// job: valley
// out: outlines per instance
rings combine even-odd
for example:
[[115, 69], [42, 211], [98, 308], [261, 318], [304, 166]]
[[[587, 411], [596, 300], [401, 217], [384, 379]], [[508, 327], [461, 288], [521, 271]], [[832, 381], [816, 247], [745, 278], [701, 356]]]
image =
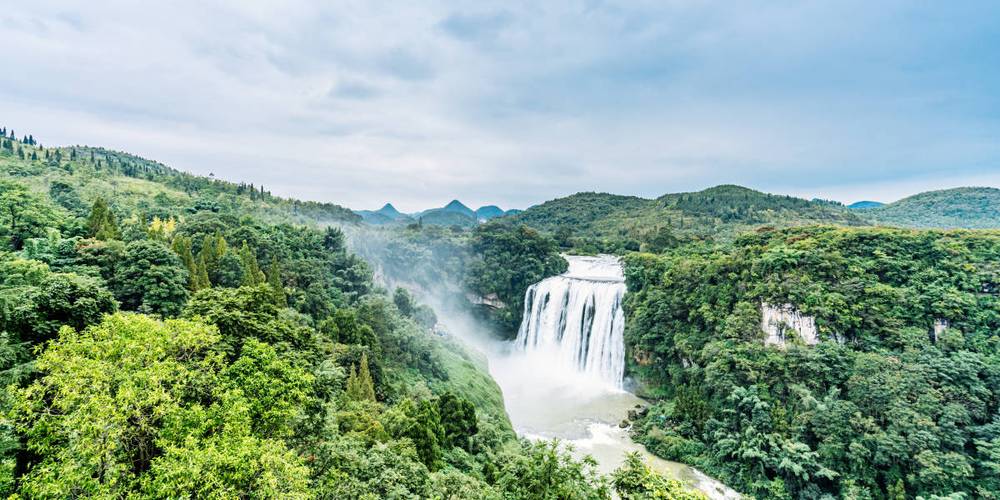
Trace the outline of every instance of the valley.
[[[987, 229], [925, 229], [964, 225], [993, 227], [989, 188], [927, 193], [879, 207], [854, 208], [725, 186], [653, 199], [582, 193], [509, 213], [485, 207], [483, 218], [457, 201], [413, 218], [388, 205], [378, 212], [393, 224], [335, 205], [272, 196], [264, 187], [194, 176], [142, 158], [97, 148], [46, 148], [5, 137], [0, 158], [0, 210], [6, 249], [0, 259], [6, 381], [11, 385], [5, 488], [26, 492], [69, 491], [54, 471], [100, 464], [84, 455], [63, 459], [60, 449], [92, 446], [96, 430], [75, 434], [73, 422], [115, 420], [131, 403], [120, 401], [98, 409], [82, 403], [120, 392], [157, 365], [212, 381], [196, 394], [169, 393], [164, 406], [141, 407], [170, 416], [140, 428], [125, 422], [116, 427], [155, 449], [138, 472], [91, 472], [97, 478], [116, 473], [116, 487], [97, 479], [81, 483], [94, 492], [188, 488], [176, 476], [210, 474], [231, 485], [219, 462], [191, 463], [238, 439], [246, 455], [271, 462], [246, 462], [248, 470], [282, 477], [276, 484], [242, 483], [246, 488], [294, 497], [314, 488], [334, 496], [532, 497], [537, 488], [575, 498], [602, 498], [647, 487], [679, 498], [798, 497], [862, 494], [940, 495], [957, 491], [988, 498], [994, 489], [996, 386], [1000, 232]], [[41, 425], [36, 409], [77, 375], [63, 360], [101, 367], [89, 375], [103, 382], [67, 401]], [[170, 441], [197, 431], [172, 431], [182, 418], [205, 430], [196, 441]], [[160, 346], [146, 358], [109, 341]], [[169, 353], [198, 348], [199, 364]], [[241, 414], [251, 415], [261, 424], [231, 427]], [[432, 223], [436, 213], [448, 213], [463, 223]], [[139, 371], [115, 373], [105, 368], [123, 363]], [[42, 436], [65, 444], [44, 449]], [[132, 453], [122, 441], [112, 449]], [[174, 336], [195, 344], [173, 345]], [[644, 487], [625, 481], [642, 476]]]

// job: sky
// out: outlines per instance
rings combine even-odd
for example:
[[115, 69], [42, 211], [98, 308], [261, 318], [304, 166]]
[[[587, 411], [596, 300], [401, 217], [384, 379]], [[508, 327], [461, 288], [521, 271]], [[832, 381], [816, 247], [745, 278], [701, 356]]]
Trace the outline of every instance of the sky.
[[0, 124], [33, 135], [46, 145], [95, 145], [127, 151], [189, 172], [264, 185], [275, 194], [342, 204], [356, 209], [377, 208], [388, 200], [405, 212], [443, 205], [455, 197], [474, 207], [487, 204], [522, 208], [581, 190], [652, 196], [734, 183], [770, 192], [851, 202], [866, 199], [890, 201], [922, 191], [967, 185], [1000, 186], [1000, 3], [989, 1], [631, 1], [536, 1], [476, 2], [284, 1], [58, 2], [39, 0], [13, 8], [1, 8]]

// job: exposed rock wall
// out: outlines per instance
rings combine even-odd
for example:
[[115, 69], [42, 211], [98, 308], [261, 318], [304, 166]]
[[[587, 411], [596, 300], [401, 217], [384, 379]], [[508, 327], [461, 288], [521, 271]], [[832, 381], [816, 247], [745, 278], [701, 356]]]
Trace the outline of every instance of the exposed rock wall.
[[762, 314], [762, 321], [761, 328], [766, 333], [765, 344], [786, 347], [788, 340], [797, 336], [805, 345], [814, 345], [818, 343], [819, 339], [814, 317], [804, 315], [791, 304], [777, 306], [763, 302], [761, 308]]
[[933, 328], [933, 339], [935, 343], [940, 339], [942, 334], [950, 327], [949, 321], [945, 319], [936, 319]]

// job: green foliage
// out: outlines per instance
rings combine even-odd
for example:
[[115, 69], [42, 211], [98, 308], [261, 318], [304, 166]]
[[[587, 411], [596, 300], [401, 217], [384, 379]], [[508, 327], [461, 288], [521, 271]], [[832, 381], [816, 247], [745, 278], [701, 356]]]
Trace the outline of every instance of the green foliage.
[[522, 442], [517, 448], [509, 449], [498, 457], [494, 481], [499, 489], [509, 498], [556, 499], [610, 499], [610, 491], [605, 478], [595, 475], [596, 463], [591, 457], [577, 462], [559, 442]]
[[984, 187], [978, 188], [959, 188], [921, 193], [880, 207], [864, 209], [857, 211], [863, 216], [883, 224], [896, 226], [920, 228], [945, 228], [1000, 229], [1000, 189]]
[[277, 257], [272, 257], [266, 276], [266, 280], [270, 288], [271, 288], [275, 303], [280, 307], [287, 307], [288, 304], [287, 295], [284, 289], [284, 286], [281, 280], [281, 272]]
[[171, 317], [180, 313], [188, 297], [189, 276], [179, 257], [164, 244], [156, 241], [140, 240], [128, 244], [114, 275], [113, 290], [125, 309], [141, 311]]
[[692, 193], [668, 194], [654, 200], [601, 193], [580, 193], [534, 206], [510, 219], [513, 224], [521, 223], [553, 235], [569, 228], [574, 236], [571, 240], [563, 234], [563, 246], [570, 246], [579, 253], [639, 251], [639, 242], [644, 242], [648, 251], [660, 252], [681, 242], [702, 240], [729, 241], [742, 232], [766, 226], [799, 226], [813, 224], [863, 225], [867, 221], [840, 204], [816, 200], [810, 201], [793, 197], [768, 194], [737, 186], [723, 185]]
[[64, 325], [79, 329], [96, 322], [104, 315], [116, 311], [118, 305], [111, 293], [106, 290], [99, 279], [72, 274], [52, 273], [44, 264], [34, 261], [15, 259], [0, 264], [0, 314], [0, 330], [16, 334], [23, 342], [40, 343], [55, 337], [60, 327]]
[[94, 202], [89, 216], [87, 220], [87, 224], [88, 236], [100, 240], [104, 240], [117, 239], [120, 234], [114, 213], [111, 210], [106, 201], [102, 198], [98, 197]]
[[369, 367], [367, 354], [363, 352], [360, 362], [356, 369], [352, 367], [346, 383], [346, 387], [345, 394], [348, 399], [354, 401], [375, 401], [375, 395], [374, 384]]
[[558, 254], [558, 247], [553, 240], [525, 226], [513, 226], [498, 222], [480, 225], [473, 233], [472, 249], [477, 258], [468, 267], [466, 274], [466, 285], [472, 292], [484, 297], [494, 295], [505, 305], [493, 312], [493, 319], [508, 336], [515, 331], [520, 323], [524, 302], [524, 292], [532, 284], [546, 277], [562, 273], [567, 269], [568, 263]]
[[45, 200], [32, 192], [22, 184], [6, 180], [0, 179], [0, 236], [11, 250], [20, 250], [27, 239], [44, 235], [47, 227], [55, 226], [58, 219], [58, 211]]
[[478, 424], [475, 407], [471, 402], [460, 397], [449, 391], [440, 396], [437, 401], [438, 411], [443, 428], [445, 441], [449, 446], [461, 448], [467, 451], [471, 451], [471, 438], [478, 433]]
[[679, 481], [669, 480], [655, 473], [644, 463], [638, 453], [628, 453], [625, 458], [623, 465], [611, 475], [611, 483], [615, 491], [622, 500], [650, 500], [654, 499], [673, 500], [703, 500], [707, 498], [704, 494], [688, 491]]
[[255, 253], [250, 250], [246, 242], [247, 241], [243, 241], [239, 254], [242, 272], [242, 286], [246, 286], [253, 287], [261, 284], [265, 282], [266, 278], [264, 274], [260, 269]]
[[273, 344], [303, 345], [309, 338], [308, 330], [285, 316], [281, 316], [281, 309], [274, 303], [271, 289], [265, 285], [256, 287], [224, 288], [213, 288], [201, 290], [192, 297], [184, 310], [184, 318], [198, 318], [217, 327], [229, 352], [238, 352], [247, 339], [254, 339]]
[[[988, 232], [943, 232], [819, 227], [758, 232], [740, 237], [730, 248], [685, 247], [661, 256], [636, 254], [625, 257], [628, 287], [626, 341], [637, 362], [629, 369], [666, 397], [636, 427], [637, 437], [664, 457], [697, 462], [735, 488], [760, 496], [813, 498], [824, 495], [879, 498], [886, 494], [929, 497], [959, 494], [978, 496], [997, 487], [996, 460], [990, 440], [994, 439], [998, 396], [1000, 304], [996, 255], [1000, 255], [1000, 234]], [[803, 314], [813, 316], [821, 342], [815, 345], [764, 346], [760, 309], [763, 304], [791, 304]], [[949, 326], [935, 335], [934, 324]]]
[[25, 434], [31, 454], [24, 457], [22, 491], [31, 497], [70, 496], [122, 496], [131, 491], [144, 491], [148, 495], [197, 492], [208, 497], [228, 491], [257, 491], [261, 493], [304, 493], [306, 468], [278, 442], [254, 437], [249, 429], [252, 412], [247, 412], [247, 400], [237, 393], [225, 391], [227, 379], [221, 355], [212, 348], [220, 339], [212, 328], [183, 320], [170, 320], [163, 324], [145, 316], [120, 314], [79, 332], [67, 327], [36, 362], [42, 376], [31, 385], [15, 393], [14, 423]]

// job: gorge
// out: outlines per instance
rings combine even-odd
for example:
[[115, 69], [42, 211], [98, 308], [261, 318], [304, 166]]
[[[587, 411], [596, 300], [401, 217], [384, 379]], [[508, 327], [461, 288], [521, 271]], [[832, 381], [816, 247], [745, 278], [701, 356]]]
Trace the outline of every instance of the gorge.
[[529, 287], [526, 293], [524, 316], [517, 338], [512, 342], [497, 343], [488, 350], [491, 373], [503, 391], [506, 408], [517, 433], [532, 439], [558, 439], [574, 448], [576, 455], [592, 455], [603, 472], [610, 472], [622, 463], [625, 453], [638, 452], [653, 469], [682, 481], [714, 499], [740, 498], [738, 493], [692, 467], [656, 457], [630, 438], [628, 429], [620, 427], [619, 422], [632, 410], [645, 402], [624, 389], [624, 312], [621, 304], [626, 290], [621, 262], [615, 256], [564, 256], [570, 265], [564, 274], [545, 279]]

